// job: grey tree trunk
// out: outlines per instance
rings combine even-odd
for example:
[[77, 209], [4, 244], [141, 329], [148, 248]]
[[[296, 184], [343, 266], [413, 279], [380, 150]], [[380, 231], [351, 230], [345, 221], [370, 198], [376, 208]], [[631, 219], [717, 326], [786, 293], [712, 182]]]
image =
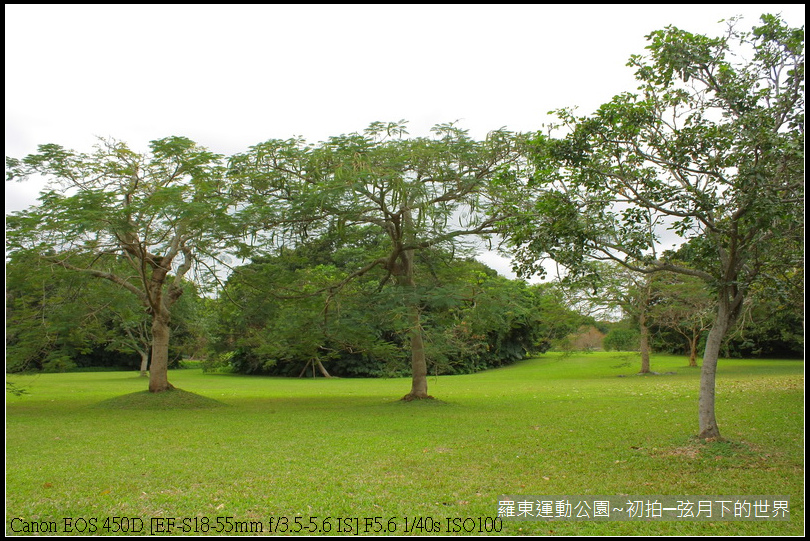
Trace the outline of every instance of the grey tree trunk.
[[650, 306], [650, 301], [652, 293], [652, 277], [646, 276], [642, 285], [641, 296], [638, 308], [639, 326], [640, 334], [641, 374], [646, 374], [650, 373], [650, 358], [649, 329], [647, 323], [647, 317]]
[[717, 316], [708, 336], [703, 358], [701, 373], [699, 401], [699, 432], [698, 437], [702, 439], [717, 439], [721, 438], [715, 415], [715, 389], [716, 373], [719, 355], [723, 340], [728, 330], [734, 324], [736, 311], [731, 307], [728, 294], [725, 288], [721, 288]]

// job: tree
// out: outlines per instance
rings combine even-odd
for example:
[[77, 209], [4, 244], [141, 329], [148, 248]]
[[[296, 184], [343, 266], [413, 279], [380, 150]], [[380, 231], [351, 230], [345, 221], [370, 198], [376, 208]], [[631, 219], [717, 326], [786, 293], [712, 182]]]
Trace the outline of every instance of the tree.
[[628, 322], [620, 322], [612, 325], [609, 331], [605, 336], [602, 343], [604, 349], [608, 351], [612, 350], [619, 351], [633, 351], [638, 349], [640, 344], [640, 335], [639, 330], [636, 325], [629, 324]]
[[[642, 273], [671, 271], [703, 279], [716, 294], [716, 312], [703, 357], [699, 404], [699, 437], [720, 438], [715, 413], [715, 376], [722, 341], [738, 319], [745, 299], [757, 279], [785, 265], [793, 268], [803, 252], [804, 128], [804, 28], [790, 28], [777, 16], [763, 15], [761, 25], [748, 32], [738, 31], [732, 21], [725, 35], [715, 38], [693, 34], [670, 26], [649, 35], [648, 55], [630, 57], [640, 85], [637, 94], [625, 93], [615, 97], [588, 117], [576, 117], [571, 110], [557, 111], [561, 122], [552, 128], [569, 132], [559, 137], [538, 133], [532, 155], [537, 171], [531, 186], [535, 195], [523, 218], [508, 222], [512, 242], [519, 247], [518, 256], [523, 272], [531, 272], [543, 257], [552, 257], [575, 271], [594, 259], [616, 261]], [[664, 227], [690, 243], [697, 253], [688, 267], [658, 258], [656, 248]]]
[[[649, 314], [651, 303], [651, 278], [634, 272], [622, 265], [612, 262], [591, 262], [587, 272], [574, 273], [561, 279], [560, 283], [567, 291], [578, 307], [592, 313], [602, 312], [608, 314], [612, 314], [619, 310], [637, 325], [637, 333], [632, 333], [633, 344], [638, 346], [641, 357], [640, 374], [650, 373]], [[629, 335], [625, 332], [622, 340], [617, 341], [624, 347], [630, 345]], [[607, 341], [611, 348], [617, 346], [615, 334]]]
[[[374, 254], [332, 287], [333, 291], [376, 268], [385, 270], [380, 287], [392, 280], [402, 293], [402, 300], [408, 311], [412, 375], [412, 387], [405, 400], [427, 398], [427, 367], [422, 322], [422, 305], [414, 272], [414, 258], [417, 251], [438, 247], [453, 253], [462, 249], [461, 239], [493, 232], [500, 215], [493, 192], [520, 174], [520, 160], [515, 136], [505, 131], [494, 131], [483, 141], [475, 141], [463, 130], [450, 124], [435, 127], [431, 138], [406, 139], [404, 123], [373, 123], [364, 133], [338, 136], [318, 145], [307, 145], [302, 140], [270, 141], [253, 147], [250, 152], [233, 158], [231, 163], [235, 172], [243, 177], [260, 200], [252, 214], [257, 222], [277, 222], [281, 213], [285, 222], [305, 234], [326, 223], [338, 229], [354, 226], [375, 227], [386, 236], [384, 255]], [[268, 206], [272, 208], [270, 217], [263, 214]], [[267, 205], [268, 197], [275, 202]]]
[[683, 337], [688, 345], [690, 367], [697, 367], [697, 355], [698, 343], [704, 332], [711, 329], [716, 311], [714, 298], [706, 286], [705, 282], [694, 276], [667, 272], [657, 275], [653, 283], [653, 291], [654, 303], [651, 309], [650, 318], [657, 326], [672, 329]]
[[7, 247], [13, 252], [35, 254], [44, 262], [93, 277], [108, 280], [135, 296], [151, 318], [151, 360], [149, 391], [158, 392], [173, 389], [168, 380], [168, 359], [172, 308], [182, 294], [184, 277], [196, 275], [191, 270], [210, 268], [224, 242], [233, 233], [231, 215], [233, 200], [227, 188], [225, 170], [221, 158], [182, 136], [151, 141], [149, 154], [134, 153], [124, 143], [103, 139], [91, 154], [80, 153], [52, 144], [39, 146], [39, 152], [21, 160], [7, 157], [7, 180], [22, 180], [39, 173], [50, 180], [50, 189], [41, 194], [39, 206], [7, 216]]

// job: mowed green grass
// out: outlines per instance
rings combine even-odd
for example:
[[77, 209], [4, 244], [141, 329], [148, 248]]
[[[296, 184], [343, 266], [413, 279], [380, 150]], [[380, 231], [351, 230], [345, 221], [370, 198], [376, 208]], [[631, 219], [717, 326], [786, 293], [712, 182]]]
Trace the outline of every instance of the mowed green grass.
[[802, 361], [720, 360], [717, 387], [717, 417], [725, 442], [696, 442], [699, 370], [686, 367], [685, 357], [654, 356], [652, 370], [676, 375], [637, 376], [638, 355], [618, 353], [583, 354], [566, 357], [552, 353], [505, 368], [472, 375], [429, 378], [429, 392], [439, 400], [406, 403], [398, 400], [410, 390], [410, 379], [287, 379], [203, 373], [196, 369], [170, 372], [170, 382], [186, 392], [163, 396], [145, 394], [146, 380], [133, 373], [88, 373], [15, 376], [9, 378], [31, 394], [6, 397], [6, 530], [35, 522], [78, 525], [94, 517], [98, 535], [108, 517], [142, 518], [146, 534], [156, 518], [176, 518], [174, 533], [268, 533], [286, 520], [288, 530], [334, 534], [404, 534], [406, 516], [412, 534], [448, 533], [448, 526], [462, 526], [449, 534], [480, 534], [478, 518], [495, 517], [500, 495], [789, 495], [792, 520], [761, 522], [503, 522], [500, 534], [608, 535], [801, 535], [804, 531], [804, 366]]

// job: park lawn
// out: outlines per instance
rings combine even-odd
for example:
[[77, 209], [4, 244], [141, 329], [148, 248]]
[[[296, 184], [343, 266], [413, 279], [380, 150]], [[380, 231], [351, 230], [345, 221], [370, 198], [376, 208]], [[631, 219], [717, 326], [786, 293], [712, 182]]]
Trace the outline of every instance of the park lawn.
[[[639, 356], [630, 353], [550, 354], [474, 375], [430, 377], [429, 392], [439, 400], [406, 403], [397, 400], [410, 389], [410, 379], [290, 379], [203, 373], [198, 369], [172, 370], [169, 380], [183, 392], [148, 395], [146, 380], [128, 372], [49, 374], [8, 377], [29, 394], [6, 397], [6, 530], [56, 525], [59, 532], [105, 534], [129, 524], [176, 535], [237, 533], [388, 534], [725, 535], [802, 535], [804, 531], [804, 368], [803, 361], [759, 360], [720, 360], [717, 385], [717, 417], [725, 442], [696, 442], [699, 369], [687, 368], [685, 357], [653, 356], [651, 368], [662, 375], [638, 376]], [[499, 496], [506, 495], [770, 495], [790, 497], [791, 521], [494, 522]]]

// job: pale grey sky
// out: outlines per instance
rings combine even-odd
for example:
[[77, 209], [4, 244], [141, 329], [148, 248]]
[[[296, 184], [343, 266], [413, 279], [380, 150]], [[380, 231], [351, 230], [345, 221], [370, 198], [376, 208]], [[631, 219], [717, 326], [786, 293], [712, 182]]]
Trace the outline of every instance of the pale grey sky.
[[[182, 134], [220, 154], [233, 154], [264, 140], [301, 135], [314, 143], [333, 135], [363, 130], [371, 121], [409, 120], [411, 135], [426, 135], [433, 124], [459, 120], [476, 138], [502, 126], [515, 131], [538, 130], [552, 109], [577, 106], [584, 115], [619, 92], [635, 90], [632, 69], [625, 66], [630, 55], [644, 53], [645, 34], [670, 24], [696, 33], [719, 34], [725, 28], [717, 21], [736, 15], [744, 15], [743, 26], [750, 29], [762, 13], [781, 13], [792, 26], [804, 25], [804, 4], [595, 5], [5, 5], [6, 155], [18, 158], [36, 151], [38, 144], [55, 143], [80, 151], [90, 151], [96, 136], [115, 138], [143, 150], [150, 140]], [[6, 183], [6, 213], [34, 204], [40, 186]]]

